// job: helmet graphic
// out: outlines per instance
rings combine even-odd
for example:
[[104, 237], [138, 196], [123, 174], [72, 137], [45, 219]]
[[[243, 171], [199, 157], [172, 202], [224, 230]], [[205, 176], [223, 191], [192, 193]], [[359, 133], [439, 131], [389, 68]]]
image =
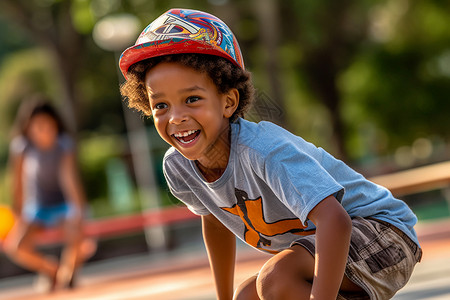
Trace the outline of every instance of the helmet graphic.
[[227, 25], [218, 18], [210, 14], [196, 10], [184, 9], [171, 9], [155, 20], [142, 31], [134, 46], [128, 48], [122, 53], [119, 63], [120, 68], [126, 79], [126, 77], [129, 67], [135, 63], [148, 58], [172, 54], [191, 53], [207, 54], [219, 56], [229, 60], [234, 64], [244, 69], [244, 64], [239, 46], [235, 37]]

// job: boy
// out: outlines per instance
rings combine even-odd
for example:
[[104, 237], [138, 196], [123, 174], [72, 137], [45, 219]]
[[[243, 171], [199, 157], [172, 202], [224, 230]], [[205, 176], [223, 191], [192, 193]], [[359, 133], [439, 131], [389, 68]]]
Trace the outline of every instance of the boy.
[[129, 105], [152, 117], [159, 135], [172, 146], [164, 157], [164, 172], [171, 192], [197, 214], [202, 216], [203, 233], [219, 299], [232, 299], [235, 251], [235, 235], [253, 247], [274, 254], [257, 274], [241, 284], [234, 294], [235, 299], [389, 299], [408, 281], [414, 266], [420, 260], [421, 252], [413, 226], [418, 220], [405, 203], [394, 198], [389, 191], [372, 183], [321, 149], [269, 122], [252, 123], [241, 118], [251, 103], [253, 90], [249, 74], [245, 69], [238, 43], [229, 28], [219, 19], [206, 13], [184, 9], [172, 9], [158, 18], [143, 31], [134, 46], [124, 50], [119, 64], [127, 81], [121, 88], [122, 95], [128, 99]]

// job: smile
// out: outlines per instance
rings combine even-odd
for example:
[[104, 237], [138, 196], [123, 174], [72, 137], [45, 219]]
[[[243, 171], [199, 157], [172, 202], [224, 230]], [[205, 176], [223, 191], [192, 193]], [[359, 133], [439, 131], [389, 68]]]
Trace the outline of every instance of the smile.
[[189, 145], [193, 143], [196, 140], [200, 133], [200, 130], [187, 130], [189, 131], [179, 132], [172, 135], [177, 141], [184, 145]]

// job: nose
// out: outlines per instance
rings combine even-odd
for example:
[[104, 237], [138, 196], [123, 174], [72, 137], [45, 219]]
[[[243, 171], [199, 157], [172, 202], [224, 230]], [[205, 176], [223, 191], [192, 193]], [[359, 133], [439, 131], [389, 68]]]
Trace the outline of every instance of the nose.
[[180, 124], [186, 121], [187, 120], [187, 116], [186, 112], [183, 108], [173, 106], [175, 107], [172, 107], [170, 116], [169, 121], [172, 124]]

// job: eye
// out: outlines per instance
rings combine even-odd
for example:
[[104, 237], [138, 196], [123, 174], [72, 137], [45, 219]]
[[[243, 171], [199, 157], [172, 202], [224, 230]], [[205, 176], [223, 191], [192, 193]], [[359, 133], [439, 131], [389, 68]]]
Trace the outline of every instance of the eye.
[[164, 109], [168, 107], [166, 103], [158, 103], [154, 105], [153, 108], [156, 109]]
[[201, 98], [197, 96], [191, 96], [187, 98], [186, 101], [187, 104], [191, 104], [196, 102], [200, 100]]

